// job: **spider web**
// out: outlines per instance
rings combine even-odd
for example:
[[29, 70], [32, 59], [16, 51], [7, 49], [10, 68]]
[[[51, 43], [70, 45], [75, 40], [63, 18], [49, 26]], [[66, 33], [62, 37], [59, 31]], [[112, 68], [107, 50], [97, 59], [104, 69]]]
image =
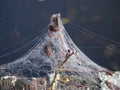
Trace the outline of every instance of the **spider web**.
[[49, 25], [53, 25], [57, 31], [51, 31], [49, 27], [47, 31], [45, 30], [39, 38], [38, 42], [24, 55], [16, 60], [10, 63], [0, 66], [0, 76], [9, 76], [26, 77], [26, 78], [33, 77], [41, 77], [46, 76], [44, 77], [49, 78], [49, 75], [55, 73], [56, 68], [64, 61], [68, 52], [69, 49], [71, 51], [69, 52], [74, 52], [74, 54], [70, 56], [68, 60], [63, 66], [61, 71], [60, 72], [61, 75], [72, 76], [78, 76], [87, 80], [89, 79], [90, 80], [96, 83], [99, 81], [97, 80], [99, 71], [101, 71], [105, 69], [95, 63], [84, 54], [74, 43], [67, 32], [66, 31], [63, 25], [59, 14], [56, 15], [53, 15], [51, 19], [51, 24]]

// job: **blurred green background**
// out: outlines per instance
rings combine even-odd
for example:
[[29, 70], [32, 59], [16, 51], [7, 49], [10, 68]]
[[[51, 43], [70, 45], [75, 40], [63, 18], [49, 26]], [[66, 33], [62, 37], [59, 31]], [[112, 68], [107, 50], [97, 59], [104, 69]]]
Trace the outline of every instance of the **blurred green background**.
[[[0, 60], [0, 65], [10, 62], [16, 59], [21, 56], [31, 48], [31, 47], [35, 42], [31, 43], [33, 44], [19, 50], [15, 53], [9, 54], [11, 55], [7, 55], [5, 54], [15, 50], [20, 47], [24, 46], [24, 45], [32, 40], [35, 36], [31, 37], [34, 34], [39, 32], [49, 24], [51, 15], [57, 13], [61, 13], [62, 19], [65, 24], [66, 29], [76, 44], [87, 56], [95, 62], [100, 65], [108, 68], [112, 70], [120, 70], [120, 46], [119, 42], [118, 44], [111, 42], [105, 41], [104, 39], [98, 38], [90, 38], [90, 36], [77, 31], [78, 30], [74, 29], [76, 25], [81, 26], [88, 29], [90, 31], [108, 38], [115, 41], [120, 42], [120, 0], [0, 0], [0, 55], [5, 55], [5, 57], [1, 57]], [[23, 39], [23, 42], [19, 44], [15, 45], [13, 45], [22, 41]], [[71, 22], [74, 26], [71, 25], [72, 28], [69, 27]], [[80, 29], [84, 32], [85, 31], [84, 29]], [[31, 38], [27, 39], [25, 39], [29, 37]], [[78, 29], [79, 31], [79, 28], [76, 27]]]

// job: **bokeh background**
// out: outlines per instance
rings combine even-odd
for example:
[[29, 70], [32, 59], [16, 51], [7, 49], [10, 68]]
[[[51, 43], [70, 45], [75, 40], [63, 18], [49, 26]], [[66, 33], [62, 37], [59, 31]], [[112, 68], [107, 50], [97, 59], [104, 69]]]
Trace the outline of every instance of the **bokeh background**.
[[[0, 0], [0, 65], [11, 62], [22, 56], [24, 54], [33, 46], [35, 42], [32, 42], [30, 45], [24, 46], [28, 43], [39, 34], [35, 34], [43, 30], [47, 26], [50, 21], [50, 19], [51, 15], [57, 13], [61, 13], [63, 22], [65, 23], [65, 26], [68, 33], [69, 33], [73, 40], [80, 49], [91, 59], [95, 62], [100, 65], [108, 68], [112, 70], [120, 70], [120, 17], [120, 0]], [[117, 43], [111, 42], [109, 40], [105, 40], [101, 38], [92, 38], [91, 39], [89, 35], [85, 35], [82, 33], [77, 31], [81, 29], [84, 33], [86, 31], [77, 27], [74, 26], [81, 26], [87, 29], [91, 32], [101, 35], [110, 39], [110, 40], [117, 41]], [[103, 44], [101, 44], [96, 41], [99, 41]], [[70, 26], [75, 28], [71, 28], [67, 26]], [[24, 47], [20, 49], [17, 49], [21, 47]], [[71, 22], [73, 26], [70, 24]]]

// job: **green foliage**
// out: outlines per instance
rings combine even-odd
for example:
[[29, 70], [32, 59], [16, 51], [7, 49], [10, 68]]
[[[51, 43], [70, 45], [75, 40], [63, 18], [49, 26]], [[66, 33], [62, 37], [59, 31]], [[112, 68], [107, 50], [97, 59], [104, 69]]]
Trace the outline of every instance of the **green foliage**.
[[116, 49], [116, 46], [114, 45], [110, 45], [106, 47], [104, 51], [105, 56], [108, 57], [112, 56], [114, 53]]
[[62, 23], [65, 24], [69, 23], [69, 19], [67, 18], [62, 18]]

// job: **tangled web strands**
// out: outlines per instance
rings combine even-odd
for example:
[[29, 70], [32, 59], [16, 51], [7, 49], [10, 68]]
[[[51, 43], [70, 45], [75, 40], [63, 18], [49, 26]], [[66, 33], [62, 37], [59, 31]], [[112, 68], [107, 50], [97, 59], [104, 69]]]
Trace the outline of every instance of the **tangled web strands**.
[[17, 76], [20, 77], [32, 77], [49, 76], [49, 75], [54, 73], [56, 69], [65, 59], [69, 50], [70, 50], [69, 54], [71, 52], [76, 52], [68, 58], [67, 62], [63, 65], [62, 69], [60, 72], [61, 75], [72, 76], [70, 75], [78, 76], [82, 78], [88, 79], [92, 81], [97, 82], [97, 76], [98, 72], [104, 69], [103, 67], [99, 66], [91, 60], [81, 51], [78, 48], [74, 43], [66, 31], [61, 21], [60, 16], [58, 13], [57, 15], [53, 15], [51, 19], [51, 24], [49, 29], [48, 27], [48, 31], [45, 32], [39, 40], [38, 43], [23, 56], [16, 60], [10, 63], [0, 66], [0, 76], [11, 75]]

